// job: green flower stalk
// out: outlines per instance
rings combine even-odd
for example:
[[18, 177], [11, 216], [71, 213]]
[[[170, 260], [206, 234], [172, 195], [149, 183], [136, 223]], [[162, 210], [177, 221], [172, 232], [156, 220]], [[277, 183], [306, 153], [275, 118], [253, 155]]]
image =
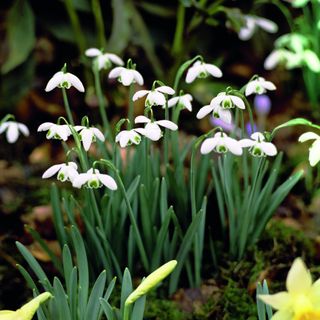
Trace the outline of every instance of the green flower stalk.
[[40, 305], [42, 303], [52, 297], [52, 295], [48, 292], [44, 292], [24, 305], [19, 309], [15, 311], [7, 310], [0, 311], [0, 320], [32, 320], [33, 317]]

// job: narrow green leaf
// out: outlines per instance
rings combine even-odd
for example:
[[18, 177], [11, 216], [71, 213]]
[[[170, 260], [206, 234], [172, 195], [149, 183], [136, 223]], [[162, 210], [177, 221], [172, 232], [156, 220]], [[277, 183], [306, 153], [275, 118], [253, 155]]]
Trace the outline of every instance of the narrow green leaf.
[[107, 320], [116, 320], [115, 315], [113, 309], [109, 303], [108, 302], [108, 301], [102, 298], [99, 299], [99, 300], [105, 314], [107, 318]]
[[59, 314], [59, 319], [72, 320], [70, 311], [67, 299], [67, 296], [62, 285], [60, 281], [57, 277], [55, 277], [53, 282], [54, 292], [54, 296], [53, 301], [54, 301]]
[[126, 268], [123, 275], [123, 278], [121, 292], [121, 300], [120, 304], [121, 306], [120, 308], [122, 316], [123, 318], [124, 305], [127, 298], [131, 293], [133, 290], [132, 281], [130, 272], [128, 268]]
[[143, 320], [144, 313], [146, 300], [146, 295], [145, 295], [141, 297], [135, 302], [131, 315], [131, 319], [138, 320]]

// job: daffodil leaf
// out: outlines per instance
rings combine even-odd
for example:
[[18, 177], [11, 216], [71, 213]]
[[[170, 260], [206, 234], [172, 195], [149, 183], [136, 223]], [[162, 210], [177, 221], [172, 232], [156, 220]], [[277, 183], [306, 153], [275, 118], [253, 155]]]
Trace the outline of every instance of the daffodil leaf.
[[25, 0], [17, 0], [14, 4], [9, 11], [6, 23], [7, 27], [7, 45], [9, 50], [8, 57], [4, 63], [1, 68], [1, 73], [5, 74], [12, 70], [27, 60], [27, 59], [34, 47], [36, 39], [35, 36], [35, 20], [33, 12], [29, 3]]

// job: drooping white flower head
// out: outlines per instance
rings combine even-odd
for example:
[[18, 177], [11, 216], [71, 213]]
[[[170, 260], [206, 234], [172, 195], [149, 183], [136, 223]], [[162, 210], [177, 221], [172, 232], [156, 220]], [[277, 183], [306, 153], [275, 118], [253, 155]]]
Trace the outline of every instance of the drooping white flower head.
[[228, 137], [227, 133], [219, 132], [214, 135], [214, 137], [205, 139], [201, 146], [200, 151], [203, 154], [207, 154], [211, 152], [213, 150], [217, 152], [218, 153], [225, 153], [229, 151], [234, 154], [237, 155], [242, 155], [242, 148], [238, 140]]
[[276, 90], [276, 86], [270, 81], [266, 81], [263, 77], [259, 77], [251, 81], [246, 85], [245, 94], [247, 96], [251, 95], [252, 94], [263, 94], [267, 92], [267, 90], [273, 91], [271, 90]]
[[115, 180], [109, 175], [100, 173], [99, 170], [91, 168], [86, 173], [82, 173], [77, 176], [73, 181], [72, 183], [73, 187], [77, 188], [81, 188], [84, 185], [89, 188], [95, 188], [93, 189], [99, 188], [103, 185], [112, 190], [116, 190], [117, 189], [117, 185]]
[[314, 167], [320, 160], [320, 136], [317, 134], [313, 132], [306, 132], [299, 137], [298, 141], [300, 142], [304, 142], [310, 140], [315, 140], [309, 149], [309, 162], [312, 167]]
[[249, 151], [252, 155], [256, 157], [275, 156], [277, 153], [277, 149], [275, 145], [273, 143], [265, 141], [265, 137], [262, 133], [258, 132], [256, 132], [250, 135], [252, 140], [248, 139], [243, 139], [239, 141], [240, 145], [244, 148], [249, 146]]
[[0, 134], [1, 134], [6, 131], [6, 138], [9, 143], [13, 143], [16, 142], [19, 136], [19, 132], [20, 132], [25, 136], [29, 136], [29, 131], [26, 125], [23, 124], [15, 121], [5, 121], [7, 122], [3, 122], [0, 126]]
[[74, 128], [79, 134], [82, 141], [83, 146], [86, 151], [88, 151], [92, 143], [92, 142], [96, 141], [96, 137], [97, 138], [101, 141], [105, 141], [105, 138], [103, 134], [99, 129], [92, 127], [79, 126], [75, 126]]
[[124, 67], [115, 67], [115, 68], [111, 70], [108, 77], [111, 79], [113, 78], [117, 78], [119, 82], [123, 84], [124, 86], [128, 86], [132, 84], [133, 83], [138, 83], [139, 85], [143, 85], [144, 81], [142, 75], [137, 71], [133, 69], [128, 69]]
[[280, 48], [281, 49], [276, 49], [272, 51], [266, 59], [264, 63], [264, 67], [266, 70], [270, 70], [274, 69], [278, 64], [283, 65], [287, 69], [293, 69], [293, 68], [301, 66], [303, 61], [303, 55], [299, 53], [295, 53], [290, 51], [286, 49]]
[[150, 107], [156, 105], [164, 106], [166, 103], [166, 99], [165, 94], [169, 95], [173, 95], [175, 92], [171, 87], [167, 86], [161, 86], [152, 90], [142, 90], [138, 91], [133, 95], [132, 100], [135, 101], [147, 95], [145, 102], [145, 106]]
[[252, 36], [257, 28], [259, 27], [267, 32], [271, 33], [275, 33], [279, 30], [277, 24], [270, 20], [265, 18], [251, 15], [242, 15], [242, 20], [243, 18], [245, 23], [244, 25], [240, 30], [238, 34], [239, 38], [242, 40], [249, 40]]
[[191, 94], [185, 94], [175, 97], [174, 97], [168, 100], [168, 107], [179, 106], [181, 106], [181, 108], [184, 108], [191, 112], [192, 110], [192, 106], [191, 101], [192, 103], [193, 98]]
[[118, 133], [116, 137], [115, 138], [115, 142], [119, 143], [122, 149], [129, 145], [134, 144], [138, 145], [141, 141], [141, 137], [138, 132], [134, 129], [130, 130], [124, 130]]
[[46, 138], [49, 139], [60, 139], [64, 141], [67, 141], [68, 138], [72, 133], [68, 125], [60, 125], [49, 122], [45, 122], [39, 126], [37, 130], [38, 132], [43, 131], [48, 131], [46, 135]]
[[85, 55], [89, 57], [96, 58], [97, 63], [98, 67], [99, 70], [103, 69], [107, 69], [111, 67], [112, 63], [121, 66], [125, 65], [124, 64], [123, 60], [115, 54], [111, 53], [105, 53], [100, 50], [96, 48], [90, 48], [85, 51]]
[[224, 109], [218, 104], [209, 104], [211, 105], [206, 105], [201, 108], [198, 112], [196, 116], [198, 119], [202, 119], [203, 118], [212, 112], [212, 116], [215, 118], [220, 119], [224, 122], [228, 124], [231, 124], [232, 122], [232, 115], [230, 110], [228, 109]]
[[210, 104], [213, 105], [219, 105], [224, 109], [229, 109], [237, 107], [241, 109], [245, 109], [245, 105], [243, 101], [240, 97], [233, 95], [228, 94], [225, 92], [220, 92], [216, 97], [212, 99]]
[[46, 179], [51, 177], [57, 173], [57, 179], [63, 182], [67, 181], [71, 181], [72, 182], [78, 174], [77, 168], [78, 168], [76, 163], [74, 162], [69, 162], [67, 163], [57, 164], [52, 166], [45, 171], [42, 176], [42, 178]]
[[216, 66], [212, 64], [208, 64], [201, 61], [197, 61], [188, 69], [186, 77], [186, 83], [191, 83], [197, 78], [205, 78], [209, 75], [211, 75], [214, 77], [218, 78], [222, 77], [222, 71]]
[[48, 92], [52, 90], [57, 87], [69, 89], [72, 85], [73, 86], [79, 91], [84, 93], [85, 89], [82, 83], [78, 77], [70, 73], [62, 71], [58, 71], [60, 72], [55, 73], [51, 79], [49, 81], [46, 86], [45, 91]]
[[135, 131], [148, 138], [153, 141], [157, 141], [163, 136], [162, 131], [160, 127], [161, 126], [174, 131], [178, 129], [178, 126], [174, 123], [168, 120], [151, 121], [150, 119], [145, 116], [141, 115], [135, 118], [135, 122], [136, 124], [141, 123], [146, 124], [144, 128], [136, 128]]

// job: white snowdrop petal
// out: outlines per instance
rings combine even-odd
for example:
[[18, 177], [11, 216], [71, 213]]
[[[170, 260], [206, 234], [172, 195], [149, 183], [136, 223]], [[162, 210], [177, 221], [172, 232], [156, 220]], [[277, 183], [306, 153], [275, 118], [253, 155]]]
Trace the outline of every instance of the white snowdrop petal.
[[318, 138], [312, 145], [310, 149], [309, 150], [309, 160], [310, 164], [312, 167], [316, 165], [320, 160], [320, 151], [319, 153], [320, 147], [320, 141]]
[[0, 125], [0, 134], [2, 134], [5, 130], [6, 132], [6, 130], [10, 124], [12, 122], [10, 121], [6, 122], [5, 122]]
[[76, 132], [77, 130], [77, 132], [86, 128], [85, 126], [77, 125], [73, 127]]
[[90, 147], [92, 142], [93, 134], [92, 130], [88, 129], [83, 129], [80, 134], [82, 138], [83, 148], [84, 146], [85, 151], [88, 151]]
[[122, 59], [118, 56], [114, 54], [110, 53], [107, 53], [103, 55], [106, 56], [109, 60], [110, 58], [111, 63], [112, 61], [113, 63], [121, 66], [125, 64], [124, 63]]
[[187, 110], [191, 112], [192, 110], [192, 105], [189, 99], [183, 98], [180, 100], [184, 101], [182, 103]]
[[82, 83], [78, 77], [70, 73], [66, 73], [68, 74], [65, 74], [65, 77], [78, 91], [83, 92], [85, 91], [85, 89]]
[[121, 83], [125, 86], [130, 86], [134, 79], [133, 71], [132, 73], [133, 70], [124, 69], [121, 73], [120, 77], [121, 81]]
[[144, 81], [142, 76], [138, 71], [134, 70], [132, 70], [133, 76], [136, 82], [141, 86], [144, 84]]
[[238, 34], [239, 38], [244, 41], [249, 40], [252, 36], [255, 30], [255, 20], [253, 17], [249, 16], [245, 16], [245, 26], [243, 26], [240, 30]]
[[54, 75], [49, 81], [46, 86], [45, 91], [48, 92], [52, 90], [58, 86], [62, 81], [64, 77], [64, 73], [61, 71], [60, 71], [55, 74]]
[[252, 140], [248, 139], [243, 139], [239, 141], [239, 143], [242, 148], [249, 147], [250, 147], [256, 144], [256, 142]]
[[264, 68], [267, 70], [271, 70], [275, 68], [279, 63], [281, 60], [281, 55], [280, 50], [273, 50], [268, 56], [265, 60], [264, 63]]
[[110, 176], [106, 174], [97, 174], [98, 178], [102, 183], [104, 185], [108, 188], [112, 190], [117, 190], [117, 185], [115, 180]]
[[257, 84], [257, 81], [255, 80], [250, 82], [246, 85], [245, 94], [247, 96], [248, 96], [255, 92], [255, 88]]
[[174, 131], [178, 129], [178, 127], [174, 122], [167, 120], [158, 120], [160, 121], [156, 121], [156, 124], [166, 128]]
[[170, 88], [172, 87], [166, 86], [161, 86], [157, 88], [154, 90], [161, 92], [165, 94], [172, 95], [175, 93], [174, 89]]
[[143, 97], [148, 94], [149, 94], [150, 91], [148, 90], [140, 90], [138, 91], [133, 95], [132, 100], [135, 101]]
[[276, 33], [278, 31], [278, 27], [276, 23], [268, 19], [261, 17], [257, 17], [256, 20], [256, 24], [261, 28], [270, 33]]
[[277, 154], [277, 150], [274, 144], [273, 144], [269, 142], [262, 142], [258, 145], [260, 145], [261, 149], [266, 155], [271, 156], [275, 156]]
[[29, 136], [30, 133], [29, 130], [26, 125], [25, 125], [21, 123], [17, 123], [18, 127], [18, 128], [25, 136]]
[[148, 123], [145, 128], [144, 135], [148, 138], [153, 141], [157, 141], [161, 138], [162, 134], [160, 127], [155, 123]]
[[243, 151], [241, 146], [238, 141], [229, 137], [225, 137], [224, 139], [227, 147], [229, 150], [231, 152], [236, 155], [242, 155]]
[[101, 141], [103, 141], [101, 142], [105, 141], [105, 138], [103, 134], [99, 129], [95, 128], [91, 128], [91, 129], [93, 132], [96, 138], [97, 138]]
[[125, 68], [123, 67], [116, 67], [110, 71], [108, 77], [109, 78], [118, 78]]
[[210, 105], [213, 106], [220, 105], [222, 101], [226, 98], [226, 94], [223, 92], [220, 93], [215, 97], [211, 100]]
[[245, 109], [245, 105], [243, 100], [239, 97], [232, 95], [228, 96], [230, 97], [235, 106], [236, 106], [241, 109]]
[[148, 95], [147, 99], [151, 105], [159, 105], [164, 106], [166, 102], [165, 96], [161, 93], [156, 91], [151, 91]]
[[127, 146], [129, 141], [129, 135], [126, 133], [128, 132], [124, 133], [120, 136], [119, 141], [121, 149], [122, 148], [123, 148]]
[[85, 55], [89, 57], [94, 57], [98, 56], [102, 54], [101, 50], [100, 50], [96, 48], [90, 48], [85, 51]]
[[299, 137], [298, 141], [300, 142], [304, 142], [308, 140], [315, 139], [320, 139], [320, 136], [317, 134], [313, 132], [307, 132], [305, 133], [304, 133]]
[[13, 143], [17, 141], [19, 135], [18, 126], [15, 122], [11, 122], [6, 132], [6, 136], [7, 140], [9, 143]]
[[49, 178], [56, 174], [61, 168], [62, 166], [63, 168], [64, 164], [56, 164], [58, 165], [54, 165], [49, 168], [43, 173], [42, 178], [44, 179]]
[[136, 124], [141, 123], [147, 123], [151, 122], [151, 120], [145, 116], [144, 115], [140, 115], [136, 117], [134, 121]]
[[222, 107], [219, 107], [218, 112], [220, 119], [224, 122], [228, 124], [231, 124], [232, 122], [232, 114], [230, 110], [226, 110], [221, 108]]
[[210, 105], [206, 105], [204, 106], [198, 111], [197, 116], [196, 114], [197, 119], [201, 119], [208, 115], [209, 113], [213, 111], [214, 107]]
[[216, 146], [218, 141], [219, 141], [219, 138], [215, 137], [213, 138], [211, 138], [205, 139], [201, 146], [200, 151], [203, 154], [207, 154], [211, 152], [215, 147]]
[[168, 100], [168, 107], [172, 107], [176, 105], [178, 102], [180, 98], [181, 97], [174, 97]]
[[68, 177], [71, 182], [73, 182], [79, 174], [76, 169], [72, 168], [74, 167], [69, 167], [71, 168], [68, 168]]
[[263, 141], [265, 140], [265, 136], [260, 132], [255, 132], [251, 134], [251, 138], [256, 141]]
[[187, 100], [192, 101], [193, 101], [193, 98], [191, 94], [186, 94], [182, 97], [185, 97]]
[[263, 87], [268, 90], [276, 90], [276, 86], [271, 82], [270, 81], [266, 81], [263, 83]]
[[217, 66], [210, 64], [204, 64], [204, 66], [205, 70], [213, 76], [218, 78], [222, 77], [222, 72]]
[[72, 182], [72, 186], [76, 188], [81, 188], [83, 184], [84, 185], [90, 178], [90, 174], [89, 176], [87, 173], [82, 173], [78, 175], [77, 175]]
[[77, 170], [78, 167], [76, 163], [74, 162], [68, 162], [67, 164], [68, 166], [73, 168]]
[[186, 83], [191, 83], [196, 79], [200, 72], [199, 73], [199, 69], [198, 66], [192, 66], [192, 67], [188, 69], [186, 77]]

